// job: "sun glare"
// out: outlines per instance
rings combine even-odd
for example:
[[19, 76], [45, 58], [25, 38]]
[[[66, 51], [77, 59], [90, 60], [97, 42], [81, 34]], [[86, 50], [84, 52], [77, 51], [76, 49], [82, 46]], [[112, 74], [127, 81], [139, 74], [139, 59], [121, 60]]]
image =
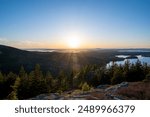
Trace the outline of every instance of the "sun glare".
[[76, 38], [72, 38], [68, 40], [68, 44], [70, 48], [79, 48], [80, 44], [80, 40]]

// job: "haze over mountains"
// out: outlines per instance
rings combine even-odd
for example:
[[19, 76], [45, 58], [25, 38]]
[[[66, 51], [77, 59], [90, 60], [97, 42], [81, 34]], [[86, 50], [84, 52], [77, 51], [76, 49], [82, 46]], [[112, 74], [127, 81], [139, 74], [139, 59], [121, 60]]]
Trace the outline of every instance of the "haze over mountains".
[[135, 55], [140, 55], [138, 54], [145, 56], [150, 56], [150, 54], [148, 51], [149, 49], [144, 50], [144, 52], [139, 51], [139, 48], [137, 52], [136, 49], [132, 49], [135, 51], [129, 52], [131, 51], [126, 51], [126, 49], [122, 50], [122, 49], [118, 51], [118, 49], [88, 49], [83, 51], [77, 50], [63, 50], [59, 49], [54, 51], [47, 52], [47, 49], [45, 52], [45, 49], [40, 51], [41, 52], [34, 50], [36, 51], [28, 51], [19, 49], [12, 47], [1, 45], [0, 46], [0, 67], [1, 71], [6, 72], [12, 71], [17, 72], [18, 72], [21, 66], [24, 66], [27, 71], [29, 71], [33, 69], [35, 65], [36, 64], [40, 64], [43, 71], [44, 70], [45, 71], [50, 70], [53, 74], [57, 73], [60, 69], [62, 69], [66, 71], [71, 69], [78, 70], [85, 65], [91, 64], [95, 64], [99, 65], [104, 66], [110, 61], [123, 60], [123, 58], [118, 58], [114, 56], [119, 55], [128, 55], [130, 54], [134, 56]]

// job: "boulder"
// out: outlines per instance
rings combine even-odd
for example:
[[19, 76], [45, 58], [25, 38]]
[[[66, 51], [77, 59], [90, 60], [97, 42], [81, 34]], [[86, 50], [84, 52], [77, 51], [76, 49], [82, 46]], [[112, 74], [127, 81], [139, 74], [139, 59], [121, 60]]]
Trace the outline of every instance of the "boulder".
[[109, 87], [105, 89], [105, 92], [109, 92], [107, 91], [111, 92], [115, 92], [120, 88], [124, 87], [128, 87], [128, 82], [122, 82], [122, 83]]
[[100, 85], [96, 87], [100, 89], [105, 89], [109, 87], [111, 85]]
[[35, 97], [31, 98], [31, 100], [57, 100], [61, 98], [63, 98], [57, 93], [51, 93], [49, 94], [41, 94]]

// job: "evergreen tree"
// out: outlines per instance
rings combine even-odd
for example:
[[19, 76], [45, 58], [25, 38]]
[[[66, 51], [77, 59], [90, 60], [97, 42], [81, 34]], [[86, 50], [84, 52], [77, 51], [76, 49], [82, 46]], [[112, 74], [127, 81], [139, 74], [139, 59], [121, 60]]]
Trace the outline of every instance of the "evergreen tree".
[[72, 89], [73, 87], [73, 80], [74, 74], [73, 69], [70, 73], [70, 74], [67, 80], [68, 82], [68, 89]]
[[114, 84], [118, 84], [124, 81], [123, 72], [119, 69], [115, 69], [113, 76], [111, 80], [111, 83]]
[[20, 85], [20, 79], [21, 78], [17, 77], [13, 86], [12, 85], [13, 90], [8, 96], [7, 98], [13, 100], [19, 99], [18, 98], [18, 89]]
[[109, 71], [106, 71], [106, 69], [101, 69], [100, 73], [99, 74], [99, 83], [102, 84], [110, 84], [111, 83], [110, 79], [111, 81], [112, 76], [110, 77]]
[[42, 80], [43, 76], [42, 72], [40, 68], [40, 66], [41, 65], [37, 64], [35, 66], [34, 72], [34, 76], [35, 80], [39, 80], [38, 81]]
[[29, 94], [30, 90], [29, 87], [30, 87], [28, 75], [25, 70], [23, 66], [20, 68], [19, 74], [20, 80], [20, 84], [18, 92], [18, 99], [24, 99], [29, 98], [29, 96], [30, 92]]
[[149, 72], [150, 71], [149, 67], [147, 63], [144, 63], [142, 67], [144, 74], [145, 78], [146, 76]]
[[4, 83], [5, 90], [4, 95], [7, 96], [11, 93], [9, 92], [13, 92], [11, 91], [13, 90], [11, 86], [13, 86], [17, 77], [17, 75], [12, 72], [10, 72], [6, 75], [5, 80], [5, 85]]
[[19, 73], [19, 77], [22, 78], [26, 77], [26, 73], [23, 66], [21, 66]]
[[7, 82], [9, 86], [14, 84], [15, 81], [17, 77], [17, 75], [12, 72], [9, 72], [9, 73], [6, 78], [6, 82]]
[[59, 88], [60, 91], [63, 91], [67, 89], [68, 87], [68, 83], [67, 85], [68, 80], [67, 82], [67, 77], [64, 72], [65, 71], [61, 71], [58, 76], [58, 84], [57, 84]]
[[[36, 63], [34, 71], [31, 71], [29, 75], [29, 80], [30, 90], [30, 94], [31, 96], [35, 96], [42, 93], [45, 92], [45, 88], [46, 86], [42, 72], [40, 68], [40, 66], [41, 65], [37, 64]], [[44, 88], [44, 91], [43, 90]]]
[[53, 78], [50, 72], [48, 71], [46, 74], [45, 81], [46, 79], [47, 90], [48, 92], [52, 92], [51, 91], [53, 87]]

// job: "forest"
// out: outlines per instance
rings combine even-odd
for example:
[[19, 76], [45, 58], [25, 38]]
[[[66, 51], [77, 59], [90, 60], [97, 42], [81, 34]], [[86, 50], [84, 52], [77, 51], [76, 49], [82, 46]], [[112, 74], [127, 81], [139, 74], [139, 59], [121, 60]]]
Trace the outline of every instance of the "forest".
[[84, 90], [89, 90], [91, 87], [94, 88], [101, 84], [110, 84], [112, 85], [120, 83], [125, 81], [130, 82], [135, 82], [140, 81], [149, 82], [150, 78], [150, 67], [146, 64], [141, 64], [138, 60], [136, 64], [132, 64], [127, 61], [123, 66], [115, 64], [115, 63], [111, 66], [109, 68], [105, 68], [100, 66], [94, 65], [88, 65], [82, 68], [79, 72], [76, 73], [72, 72], [74, 71], [65, 73], [64, 71], [60, 71], [57, 77], [52, 76], [52, 75], [48, 70], [45, 74], [42, 72], [39, 64], [36, 64], [34, 69], [31, 72], [27, 73], [24, 68], [23, 65], [20, 69], [19, 73], [17, 74], [10, 72], [8, 74], [4, 74], [0, 72], [0, 87], [1, 91], [0, 95], [0, 99], [27, 99], [40, 94], [45, 93], [51, 93], [55, 92], [60, 93], [71, 90], [75, 89]]

